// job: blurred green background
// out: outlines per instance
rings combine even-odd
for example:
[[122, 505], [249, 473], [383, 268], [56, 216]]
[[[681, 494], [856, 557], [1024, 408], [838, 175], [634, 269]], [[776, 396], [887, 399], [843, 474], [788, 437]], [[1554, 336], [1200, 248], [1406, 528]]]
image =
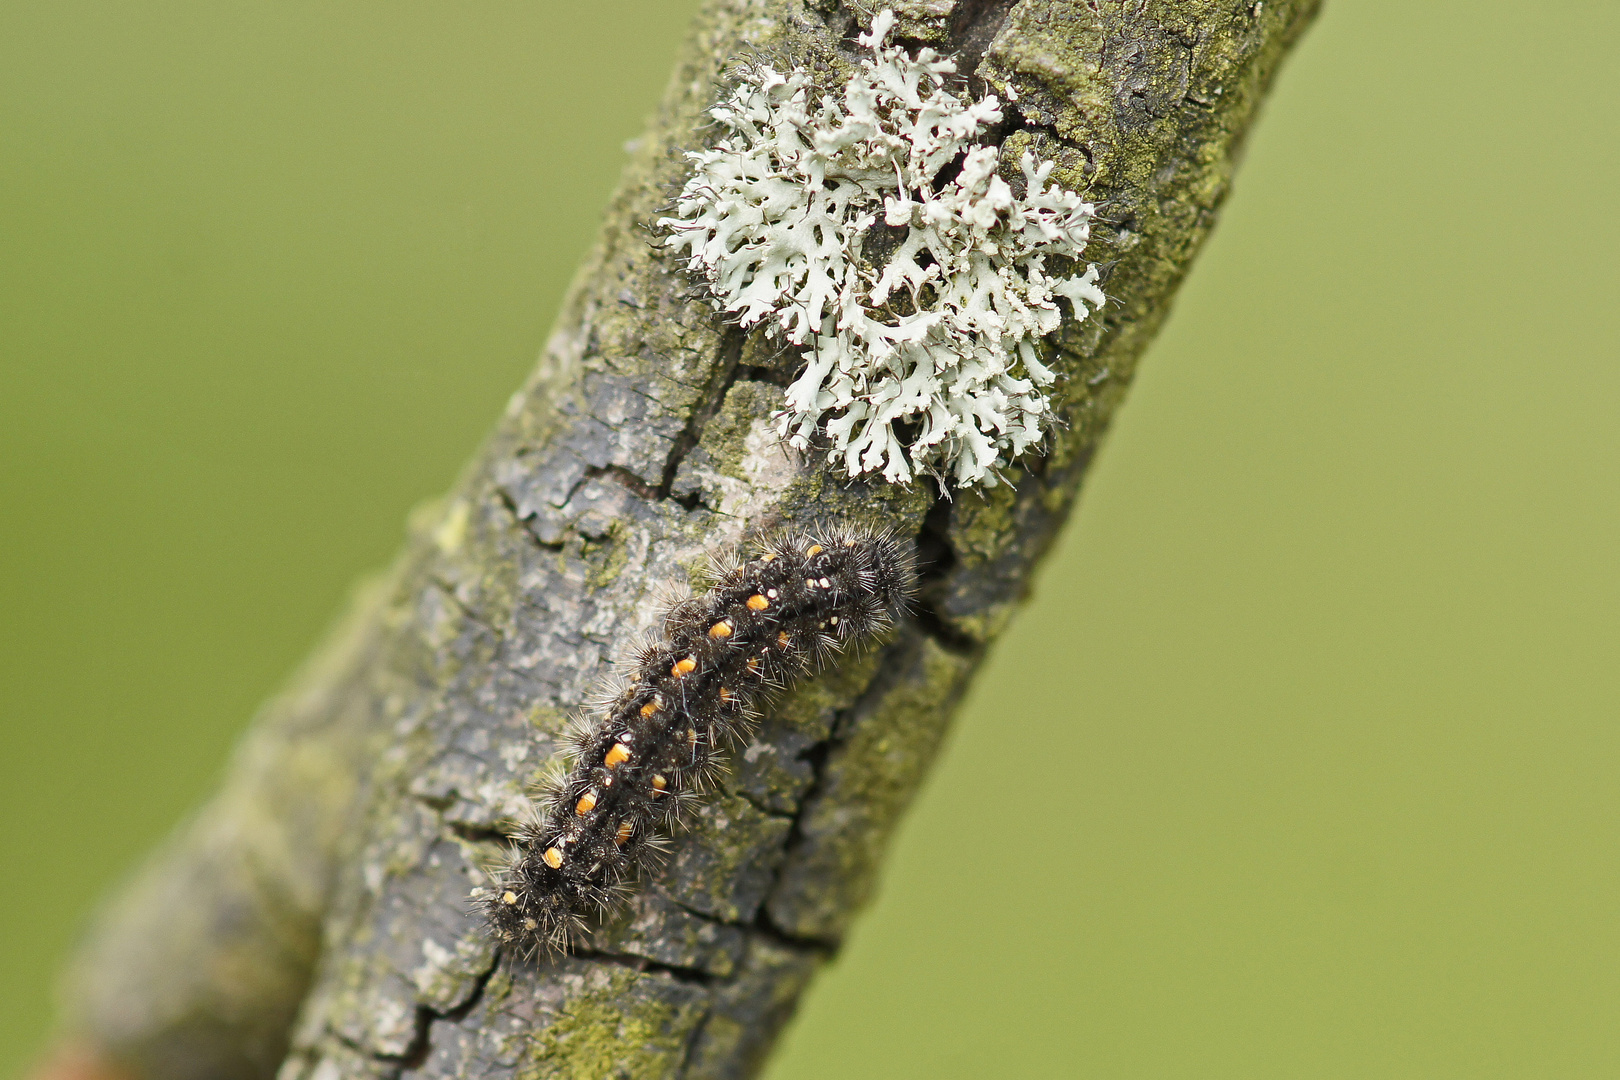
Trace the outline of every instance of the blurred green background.
[[[1036, 598], [994, 655], [891, 859], [881, 896], [792, 1029], [770, 1078], [1612, 1077], [1620, 1074], [1620, 622], [1620, 377], [1615, 252], [1620, 245], [1620, 4], [1334, 0], [1282, 75], [1221, 224], [1134, 390]], [[93, 902], [209, 789], [248, 715], [306, 650], [358, 574], [389, 559], [411, 504], [444, 490], [532, 363], [632, 137], [659, 93], [694, 0], [460, 4], [59, 0], [0, 11], [0, 1059], [14, 1075], [46, 1036], [51, 977]], [[993, 875], [960, 851], [995, 851]]]

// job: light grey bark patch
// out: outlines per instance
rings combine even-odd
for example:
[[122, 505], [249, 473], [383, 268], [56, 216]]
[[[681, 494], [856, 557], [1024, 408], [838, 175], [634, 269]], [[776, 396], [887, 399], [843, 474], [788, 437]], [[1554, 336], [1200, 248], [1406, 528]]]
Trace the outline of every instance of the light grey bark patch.
[[625, 910], [593, 937], [589, 948], [593, 952], [645, 959], [660, 966], [724, 978], [733, 974], [748, 944], [748, 935], [743, 929], [694, 912], [669, 899], [662, 886], [639, 890]]
[[792, 822], [781, 816], [764, 813], [748, 800], [723, 794], [700, 805], [691, 827], [676, 836], [670, 864], [660, 876], [662, 887], [682, 906], [727, 923], [751, 922], [772, 882]]
[[727, 787], [769, 814], [788, 815], [793, 814], [816, 778], [811, 756], [830, 732], [833, 717], [830, 711], [815, 726], [792, 724], [773, 719], [765, 722], [755, 737], [735, 755]]

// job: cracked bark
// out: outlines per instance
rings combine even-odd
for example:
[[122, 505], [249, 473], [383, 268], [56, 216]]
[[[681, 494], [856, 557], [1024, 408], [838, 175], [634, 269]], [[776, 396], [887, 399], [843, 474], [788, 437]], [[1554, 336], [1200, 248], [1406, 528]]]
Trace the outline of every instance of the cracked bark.
[[[998, 489], [944, 500], [929, 488], [846, 481], [783, 450], [766, 423], [789, 362], [763, 340], [720, 326], [642, 230], [683, 176], [680, 152], [704, 140], [703, 114], [729, 59], [756, 49], [835, 71], [851, 62], [856, 15], [836, 0], [711, 0], [696, 25], [662, 107], [633, 162], [539, 366], [451, 495], [413, 520], [407, 547], [389, 574], [359, 591], [351, 614], [286, 693], [266, 707], [239, 751], [224, 788], [108, 909], [69, 975], [69, 1028], [80, 1046], [138, 1077], [321, 1080], [337, 1077], [743, 1077], [753, 1074], [807, 982], [866, 898], [889, 832], [927, 769], [955, 701], [1024, 593], [1029, 573], [1069, 511], [1086, 467], [1226, 190], [1243, 137], [1280, 59], [1313, 15], [1317, 0], [909, 0], [896, 4], [902, 35], [953, 51], [1011, 106], [1001, 136], [1005, 163], [1032, 147], [1058, 162], [1057, 181], [1085, 191], [1104, 208], [1111, 303], [1098, 317], [1060, 332], [1051, 362], [1063, 374], [1062, 427]], [[652, 620], [651, 591], [760, 528], [830, 519], [887, 524], [918, 538], [926, 569], [922, 609], [886, 648], [846, 662], [779, 703], [658, 877], [580, 955], [535, 964], [498, 956], [465, 899], [536, 774], [559, 747], [565, 723], [621, 647]]]

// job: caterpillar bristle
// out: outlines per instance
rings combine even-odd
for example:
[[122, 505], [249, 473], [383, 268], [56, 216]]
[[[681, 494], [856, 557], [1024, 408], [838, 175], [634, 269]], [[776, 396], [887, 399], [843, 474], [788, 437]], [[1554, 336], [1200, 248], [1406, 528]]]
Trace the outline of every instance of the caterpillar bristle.
[[590, 747], [596, 734], [597, 722], [596, 718], [588, 712], [582, 712], [570, 717], [564, 735], [566, 752], [576, 757], [585, 754]]
[[587, 726], [594, 726], [593, 716], [608, 712], [621, 702], [633, 686], [629, 671], [612, 671], [588, 697], [585, 705], [586, 715], [581, 718]]

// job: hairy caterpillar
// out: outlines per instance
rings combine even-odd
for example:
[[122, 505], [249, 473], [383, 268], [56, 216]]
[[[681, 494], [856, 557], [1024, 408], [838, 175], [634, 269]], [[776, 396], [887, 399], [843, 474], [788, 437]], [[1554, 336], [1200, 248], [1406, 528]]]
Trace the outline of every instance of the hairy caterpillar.
[[565, 951], [578, 940], [588, 917], [602, 914], [628, 894], [628, 883], [660, 855], [662, 837], [715, 777], [719, 747], [745, 738], [760, 700], [821, 666], [844, 649], [891, 628], [914, 592], [912, 545], [885, 533], [846, 531], [773, 540], [754, 558], [723, 573], [708, 591], [670, 606], [658, 637], [636, 651], [624, 683], [578, 732], [572, 768], [554, 785], [548, 804], [519, 831], [510, 861], [481, 900], [496, 938], [522, 951]]

